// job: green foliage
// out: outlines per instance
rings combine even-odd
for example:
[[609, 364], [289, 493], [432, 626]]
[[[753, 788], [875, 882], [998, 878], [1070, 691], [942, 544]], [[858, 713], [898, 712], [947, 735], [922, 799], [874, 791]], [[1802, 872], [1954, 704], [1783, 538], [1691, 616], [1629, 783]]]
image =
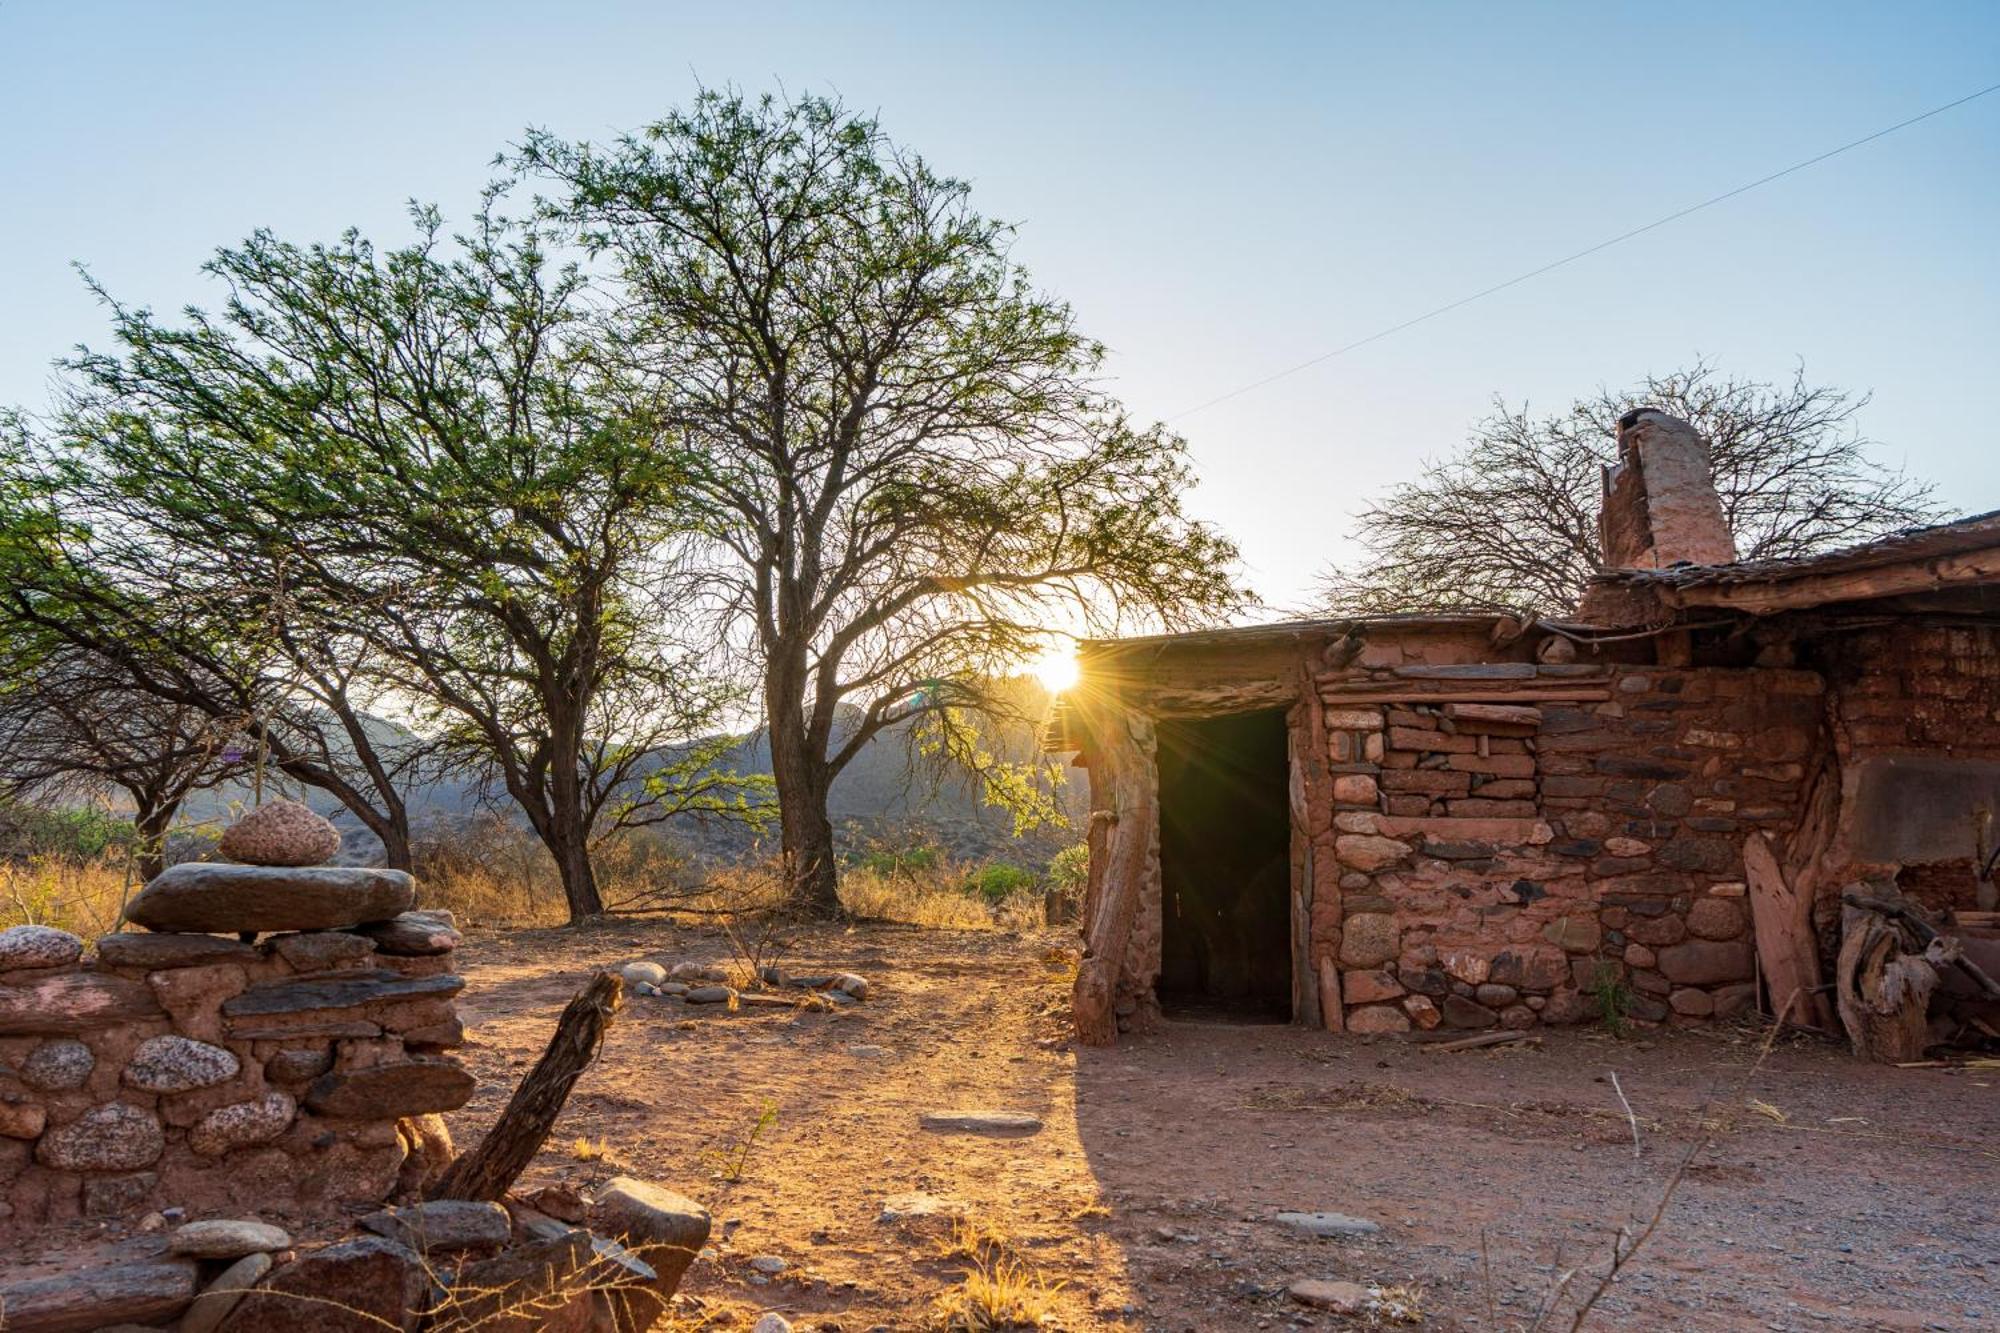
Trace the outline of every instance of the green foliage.
[[1088, 882], [1089, 866], [1089, 846], [1084, 843], [1076, 843], [1057, 852], [1049, 861], [1046, 872], [1046, 879], [1050, 888], [1058, 892], [1069, 901], [1076, 902], [1081, 900]]
[[620, 367], [642, 381], [689, 451], [684, 493], [703, 539], [698, 558], [730, 642], [759, 665], [780, 791], [797, 807], [786, 815], [785, 852], [811, 906], [837, 908], [823, 802], [831, 781], [875, 735], [911, 717], [935, 716], [928, 757], [962, 764], [1025, 824], [1047, 819], [1052, 808], [1023, 761], [998, 758], [950, 715], [1008, 713], [994, 682], [1045, 646], [1051, 623], [1091, 628], [1205, 622], [1242, 605], [1232, 544], [1182, 508], [1193, 479], [1184, 442], [1161, 427], [1136, 424], [1098, 386], [1104, 349], [1079, 331], [1070, 307], [1037, 291], [1013, 257], [1013, 228], [974, 212], [967, 187], [891, 141], [873, 119], [818, 96], [786, 101], [711, 90], [637, 134], [596, 146], [530, 132], [514, 161], [520, 172], [553, 186], [547, 217], [569, 227], [621, 277], [624, 294], [613, 325]]
[[744, 817], [765, 803], [763, 788], [716, 766], [714, 753], [671, 748], [710, 731], [738, 693], [714, 673], [689, 628], [678, 562], [691, 457], [645, 396], [610, 372], [597, 304], [579, 267], [555, 261], [544, 230], [499, 215], [494, 193], [468, 233], [447, 238], [435, 209], [415, 209], [416, 243], [382, 252], [353, 231], [333, 245], [298, 246], [261, 231], [206, 266], [231, 292], [220, 315], [189, 309], [178, 327], [110, 299], [119, 352], [86, 352], [70, 367], [83, 383], [63, 421], [49, 465], [71, 479], [68, 508], [96, 517], [77, 563], [120, 585], [137, 619], [192, 615], [202, 628], [175, 638], [182, 658], [212, 643], [220, 671], [384, 701], [427, 737], [426, 761], [503, 787], [550, 846], [577, 915], [601, 911], [586, 850], [606, 830], [690, 813]]
[[996, 905], [1015, 894], [1034, 887], [1037, 881], [1033, 873], [1025, 868], [1006, 862], [993, 862], [981, 865], [971, 872], [964, 881], [967, 891], [981, 897], [990, 905]]
[[21, 802], [0, 802], [0, 857], [17, 860], [47, 857], [72, 865], [87, 865], [114, 851], [124, 852], [136, 843], [132, 822], [91, 807], [45, 808]]
[[1587, 990], [1601, 1022], [1614, 1037], [1621, 1038], [1626, 1034], [1632, 1005], [1632, 992], [1620, 968], [1610, 963], [1600, 963], [1593, 973]]
[[942, 858], [941, 850], [934, 846], [919, 845], [893, 849], [881, 847], [871, 848], [856, 858], [855, 864], [862, 869], [878, 875], [922, 876], [936, 869]]

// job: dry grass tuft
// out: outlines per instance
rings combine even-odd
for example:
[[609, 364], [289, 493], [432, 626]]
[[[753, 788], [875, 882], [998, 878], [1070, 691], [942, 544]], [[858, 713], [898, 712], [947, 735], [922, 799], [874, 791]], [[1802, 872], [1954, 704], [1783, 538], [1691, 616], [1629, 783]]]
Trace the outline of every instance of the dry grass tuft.
[[1420, 1286], [1408, 1283], [1374, 1288], [1370, 1313], [1374, 1323], [1390, 1325], [1419, 1325], [1425, 1321], [1424, 1289]]
[[994, 1333], [998, 1330], [1034, 1329], [1052, 1324], [1056, 1317], [1056, 1298], [1063, 1284], [1049, 1284], [1043, 1277], [1020, 1262], [1005, 1258], [977, 1263], [960, 1285], [941, 1295], [936, 1306], [935, 1327], [943, 1333]]
[[609, 1164], [615, 1162], [615, 1156], [612, 1148], [607, 1139], [600, 1138], [594, 1141], [587, 1137], [579, 1137], [574, 1142], [571, 1149], [571, 1155], [574, 1160], [581, 1162], [594, 1162], [601, 1161]]
[[960, 875], [953, 866], [945, 865], [921, 872], [882, 871], [865, 866], [849, 867], [840, 878], [840, 896], [849, 913], [858, 919], [893, 922], [935, 929], [992, 930], [996, 917], [983, 901], [959, 887]]

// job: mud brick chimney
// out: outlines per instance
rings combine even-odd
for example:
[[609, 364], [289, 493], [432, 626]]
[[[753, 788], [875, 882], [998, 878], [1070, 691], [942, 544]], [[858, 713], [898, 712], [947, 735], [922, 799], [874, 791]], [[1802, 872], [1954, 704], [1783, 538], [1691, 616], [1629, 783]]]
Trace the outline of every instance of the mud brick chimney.
[[1712, 479], [1709, 443], [1687, 422], [1652, 408], [1639, 408], [1625, 414], [1618, 421], [1618, 463], [1604, 470], [1604, 503], [1599, 522], [1601, 550], [1606, 565], [1616, 568], [1661, 568], [1680, 563], [1725, 564], [1737, 560], [1734, 542]]

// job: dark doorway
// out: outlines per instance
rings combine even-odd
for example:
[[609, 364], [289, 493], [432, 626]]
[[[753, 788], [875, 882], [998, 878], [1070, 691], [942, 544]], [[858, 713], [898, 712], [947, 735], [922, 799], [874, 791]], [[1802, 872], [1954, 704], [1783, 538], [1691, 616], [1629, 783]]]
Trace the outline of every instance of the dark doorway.
[[1202, 719], [1162, 721], [1157, 728], [1162, 892], [1162, 965], [1157, 991], [1163, 1011], [1171, 1016], [1283, 1022], [1291, 1018], [1292, 990], [1287, 729], [1282, 709]]

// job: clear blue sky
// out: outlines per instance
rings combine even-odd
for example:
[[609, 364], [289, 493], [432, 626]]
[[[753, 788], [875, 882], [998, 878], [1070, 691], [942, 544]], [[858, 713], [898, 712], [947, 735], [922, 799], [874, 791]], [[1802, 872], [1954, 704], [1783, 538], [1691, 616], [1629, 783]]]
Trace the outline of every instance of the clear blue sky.
[[[219, 298], [195, 270], [208, 251], [264, 224], [295, 240], [327, 239], [349, 224], [398, 240], [412, 195], [462, 217], [497, 150], [529, 123], [588, 138], [639, 125], [705, 82], [839, 92], [943, 168], [972, 180], [983, 211], [1021, 223], [1018, 254], [1113, 350], [1114, 386], [1138, 414], [1167, 417], [1269, 373], [2000, 79], [2000, 3], [1843, 5], [840, 4], [184, 3], [0, 0], [0, 403], [45, 404], [51, 360], [105, 327], [68, 265], [83, 260], [121, 297], [165, 309]], [[1192, 504], [1241, 539], [1257, 589], [1280, 606], [1300, 601], [1315, 569], [1341, 554], [1358, 501], [1455, 445], [1495, 393], [1545, 406], [1707, 355], [1731, 373], [1784, 377], [1800, 359], [1813, 378], [1876, 394], [1862, 421], [1889, 461], [1935, 480], [1959, 510], [2000, 506], [2000, 93], [1647, 236], [1184, 421], [1205, 479]]]

